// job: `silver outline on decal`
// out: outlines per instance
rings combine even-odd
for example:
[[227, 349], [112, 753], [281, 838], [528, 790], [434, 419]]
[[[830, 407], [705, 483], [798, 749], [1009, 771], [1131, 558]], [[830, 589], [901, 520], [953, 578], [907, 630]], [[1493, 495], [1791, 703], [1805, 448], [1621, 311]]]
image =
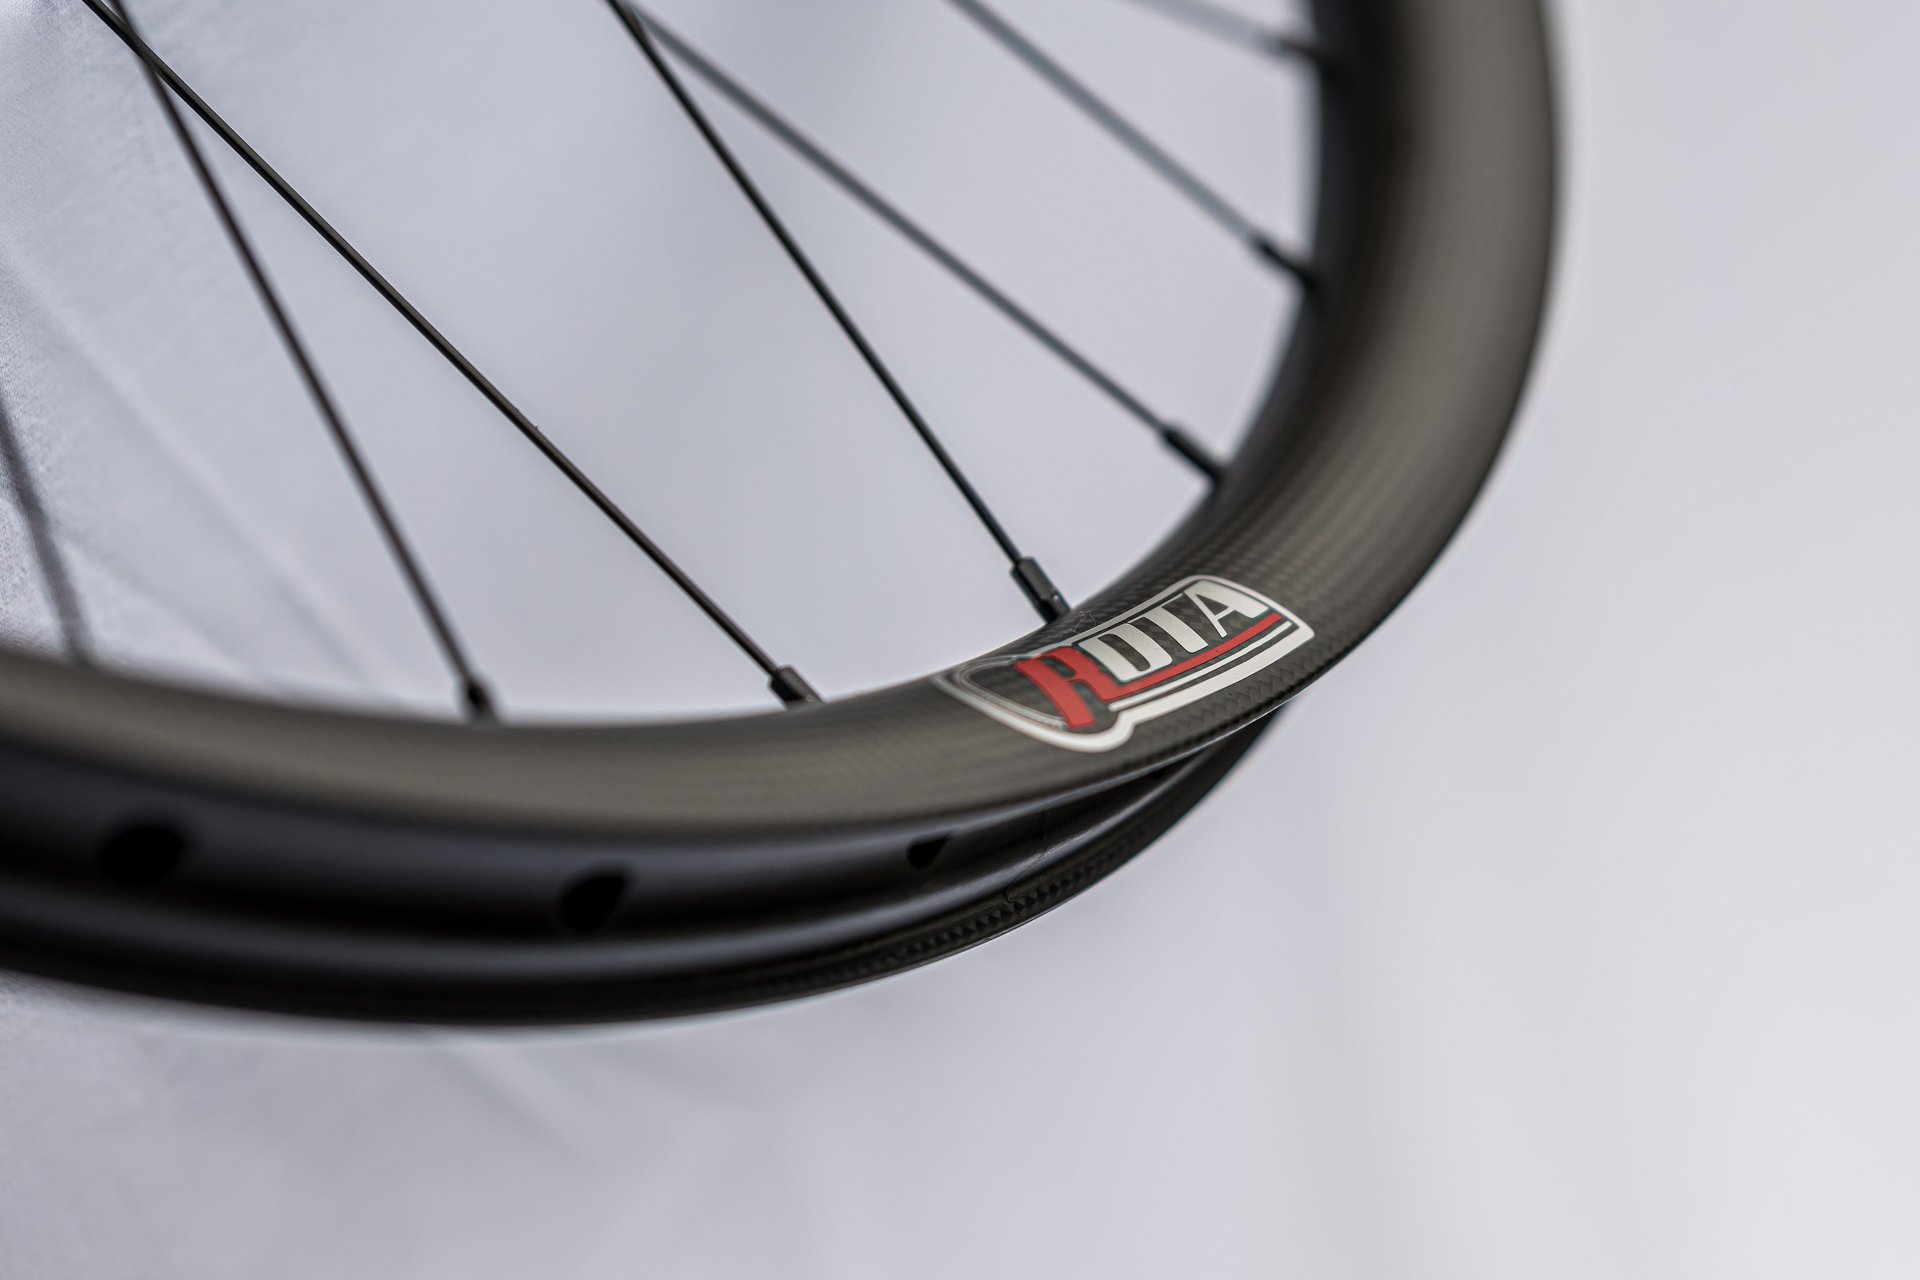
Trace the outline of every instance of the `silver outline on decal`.
[[[1313, 639], [1314, 631], [1303, 619], [1262, 593], [1217, 575], [1197, 574], [1184, 579], [1142, 603], [1095, 626], [1031, 651], [996, 656], [968, 663], [933, 678], [937, 686], [991, 718], [1038, 741], [1071, 750], [1088, 753], [1111, 751], [1129, 740], [1138, 725], [1180, 709], [1254, 675]], [[1097, 731], [1076, 731], [977, 684], [975, 674], [1004, 668], [1105, 634], [1141, 617], [1201, 583], [1214, 583], [1251, 598], [1292, 625], [1277, 631], [1165, 685], [1107, 704], [1115, 722]]]

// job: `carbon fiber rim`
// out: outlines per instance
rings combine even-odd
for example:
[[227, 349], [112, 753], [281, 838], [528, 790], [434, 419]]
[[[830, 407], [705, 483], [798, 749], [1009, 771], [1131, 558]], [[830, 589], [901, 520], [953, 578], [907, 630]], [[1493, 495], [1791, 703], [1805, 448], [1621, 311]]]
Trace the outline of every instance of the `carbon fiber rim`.
[[[776, 999], [862, 980], [930, 959], [1016, 923], [1092, 883], [1183, 814], [1237, 760], [1273, 711], [1340, 661], [1411, 591], [1465, 515], [1495, 458], [1524, 382], [1547, 285], [1553, 203], [1552, 113], [1545, 36], [1535, 0], [1323, 0], [1316, 7], [1323, 93], [1321, 185], [1311, 298], [1254, 431], [1213, 494], [1145, 562], [1093, 601], [996, 653], [919, 683], [777, 714], [680, 724], [598, 728], [479, 728], [326, 713], [196, 693], [0, 653], [0, 957], [14, 967], [144, 992], [297, 1012], [359, 1017], [522, 1022], [669, 1014]], [[1168, 660], [1122, 645], [1134, 682], [1071, 658], [1166, 606], [1155, 635]], [[1204, 620], [1219, 632], [1175, 653]], [[1035, 671], [1066, 691], [1052, 704]]]

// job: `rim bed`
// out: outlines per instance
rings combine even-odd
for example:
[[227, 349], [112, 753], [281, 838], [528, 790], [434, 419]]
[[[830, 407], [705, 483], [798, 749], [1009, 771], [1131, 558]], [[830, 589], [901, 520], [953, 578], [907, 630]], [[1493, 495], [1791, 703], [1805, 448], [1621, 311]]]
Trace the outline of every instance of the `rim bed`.
[[[1009, 651], [1070, 636], [1195, 572], [1241, 580], [1305, 617], [1316, 638], [1253, 678], [1140, 728], [1125, 746], [1098, 757], [1063, 751], [1011, 732], [924, 681], [821, 706], [733, 720], [610, 728], [484, 728], [367, 718], [238, 701], [0, 654], [0, 798], [9, 845], [0, 858], [0, 952], [15, 966], [138, 990], [291, 1010], [371, 1016], [526, 1021], [687, 1011], [797, 994], [901, 968], [1016, 923], [1123, 859], [1185, 810], [1247, 746], [1245, 729], [1327, 670], [1390, 611], [1439, 553], [1490, 467], [1523, 381], [1546, 281], [1552, 202], [1551, 126], [1543, 38], [1533, 0], [1473, 0], [1439, 16], [1411, 0], [1320, 0], [1315, 17], [1325, 56], [1315, 297], [1305, 308], [1270, 399], [1220, 488], [1134, 574]], [[148, 859], [102, 870], [101, 851], [149, 840]], [[174, 866], [166, 833], [187, 842]]]

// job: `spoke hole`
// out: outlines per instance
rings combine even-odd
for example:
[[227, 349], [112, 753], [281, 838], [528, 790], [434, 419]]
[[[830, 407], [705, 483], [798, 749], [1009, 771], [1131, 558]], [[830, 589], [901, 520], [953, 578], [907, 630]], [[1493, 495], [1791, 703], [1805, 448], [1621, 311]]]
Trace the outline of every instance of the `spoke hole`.
[[949, 836], [942, 835], [923, 839], [912, 844], [907, 851], [907, 860], [912, 867], [918, 870], [926, 870], [940, 857], [950, 840]]
[[111, 879], [126, 886], [143, 887], [155, 885], [171, 876], [184, 860], [188, 845], [186, 838], [176, 826], [157, 822], [128, 825], [114, 832], [99, 847], [99, 860], [102, 871]]
[[627, 874], [617, 871], [607, 871], [589, 874], [573, 882], [563, 893], [558, 904], [559, 917], [564, 927], [571, 932], [583, 935], [597, 932], [609, 922], [623, 902], [629, 886]]

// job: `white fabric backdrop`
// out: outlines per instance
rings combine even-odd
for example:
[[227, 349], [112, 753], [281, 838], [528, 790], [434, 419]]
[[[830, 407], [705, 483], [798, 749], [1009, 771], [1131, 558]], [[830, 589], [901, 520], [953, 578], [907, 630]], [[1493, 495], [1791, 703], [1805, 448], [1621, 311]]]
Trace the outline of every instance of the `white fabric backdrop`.
[[[770, 648], [830, 693], [908, 678], [999, 645], [1028, 618], [992, 545], [723, 176], [601, 1], [417, 0], [403, 7], [366, 0], [150, 0], [134, 6], [163, 52]], [[130, 57], [76, 0], [0, 0], [0, 172], [0, 384], [40, 459], [110, 654], [169, 674], [297, 693], [447, 703], [447, 680]], [[1224, 443], [1253, 406], [1292, 293], [939, 0], [684, 3], [661, 5], [769, 98], [1156, 403]], [[212, 151], [355, 430], [511, 714], [608, 714], [766, 705], [759, 674], [289, 212], [216, 144]], [[716, 113], [972, 476], [1071, 594], [1093, 590], [1145, 549], [1200, 491], [1156, 440], [728, 109]], [[1119, 0], [1028, 0], [1022, 15], [1297, 243], [1304, 220], [1308, 77], [1181, 34]], [[0, 616], [41, 608], [29, 581]]]
[[0, 984], [0, 1275], [15, 1278], [968, 1276], [1671, 1277], [1908, 1276], [1920, 1255], [1916, 890], [1920, 682], [1913, 665], [1916, 435], [1911, 299], [1920, 293], [1920, 181], [1904, 158], [1920, 87], [1908, 72], [1920, 16], [1904, 6], [1630, 0], [1560, 8], [1571, 160], [1565, 272], [1544, 365], [1515, 447], [1467, 533], [1401, 616], [1307, 700], [1216, 800], [1117, 879], [1020, 934], [904, 979], [779, 1010], [669, 1026], [540, 1037], [351, 1032], [198, 1015], [19, 982]]

